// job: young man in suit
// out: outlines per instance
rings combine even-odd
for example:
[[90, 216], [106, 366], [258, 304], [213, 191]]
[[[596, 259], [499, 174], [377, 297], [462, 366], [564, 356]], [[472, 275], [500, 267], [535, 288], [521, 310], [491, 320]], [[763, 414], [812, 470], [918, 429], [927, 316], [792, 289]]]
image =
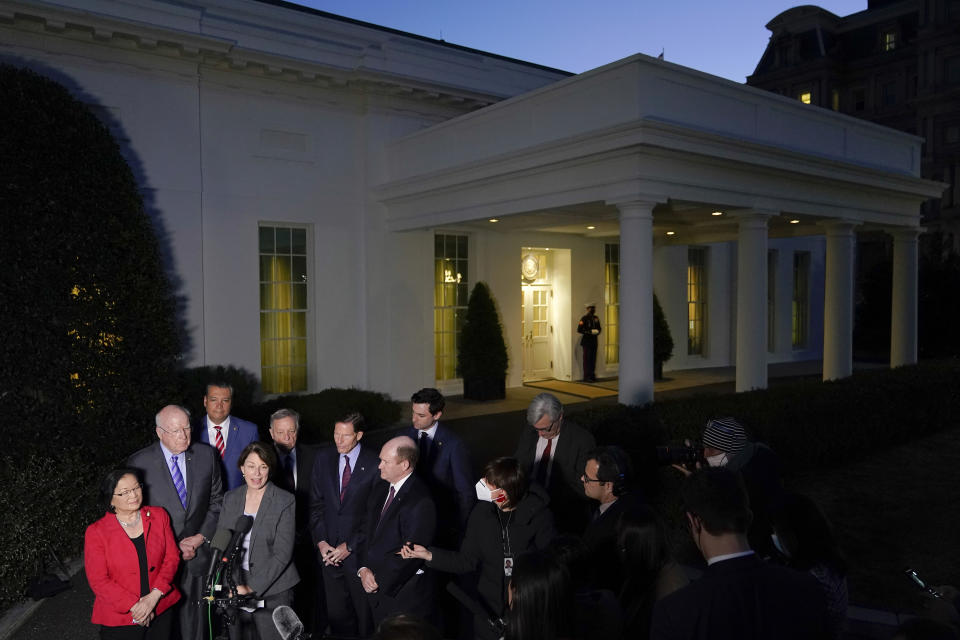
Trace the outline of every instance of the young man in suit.
[[294, 561], [301, 579], [294, 590], [294, 607], [309, 631], [326, 629], [326, 621], [322, 585], [318, 585], [316, 557], [309, 530], [309, 512], [311, 477], [316, 449], [299, 441], [300, 427], [300, 416], [295, 410], [283, 408], [271, 414], [269, 431], [277, 459], [277, 465], [272, 478], [276, 485], [294, 495], [296, 504]]
[[582, 534], [587, 521], [588, 504], [581, 479], [587, 460], [587, 452], [597, 446], [592, 434], [574, 423], [564, 420], [563, 406], [557, 398], [549, 393], [541, 393], [534, 397], [527, 410], [527, 422], [533, 429], [524, 429], [514, 455], [524, 467], [532, 482], [537, 482], [547, 489], [558, 530], [565, 533]]
[[476, 501], [475, 480], [469, 449], [460, 437], [440, 422], [445, 403], [443, 395], [435, 388], [423, 388], [411, 396], [412, 407], [411, 425], [403, 433], [417, 442], [419, 453], [416, 469], [417, 474], [428, 485], [438, 513], [437, 546], [457, 548], [464, 532], [465, 524]]
[[203, 578], [209, 564], [209, 552], [204, 542], [212, 537], [215, 531], [223, 499], [223, 492], [218, 455], [216, 451], [205, 445], [191, 445], [191, 430], [188, 411], [181, 407], [169, 404], [156, 415], [156, 434], [159, 441], [138, 451], [128, 458], [127, 465], [141, 471], [144, 485], [144, 503], [162, 507], [168, 512], [175, 537], [178, 541], [185, 565], [179, 569], [177, 580], [184, 598], [178, 603], [180, 636], [185, 640], [200, 638], [202, 629], [199, 606], [195, 602], [200, 598]]
[[684, 480], [682, 495], [691, 536], [709, 566], [700, 579], [658, 601], [654, 608], [650, 637], [657, 640], [758, 640], [769, 638], [788, 640], [826, 637], [826, 599], [817, 581], [811, 574], [765, 564], [750, 548], [747, 537], [752, 515], [742, 479], [737, 472], [721, 467], [697, 470]]
[[355, 553], [372, 486], [379, 479], [377, 454], [360, 444], [364, 431], [364, 420], [361, 414], [353, 412], [341, 417], [334, 425], [334, 446], [321, 449], [316, 454], [310, 482], [309, 528], [314, 556], [317, 560], [326, 600], [326, 617], [333, 635], [348, 637], [367, 637], [371, 632], [366, 596], [356, 575]]
[[221, 461], [221, 472], [225, 480], [225, 490], [230, 490], [243, 484], [242, 476], [238, 466], [239, 455], [247, 445], [259, 438], [256, 424], [230, 415], [232, 401], [233, 387], [225, 382], [216, 382], [207, 385], [203, 402], [206, 414], [201, 420], [199, 426], [198, 440], [211, 445], [218, 450]]
[[407, 560], [398, 555], [401, 545], [418, 544], [428, 547], [433, 542], [436, 526], [436, 512], [428, 487], [413, 473], [417, 463], [418, 450], [414, 441], [406, 436], [399, 436], [388, 441], [381, 449], [379, 469], [382, 482], [376, 484], [371, 493], [357, 560], [359, 567], [357, 574], [366, 593], [375, 626], [392, 613], [408, 613], [429, 619], [433, 612], [433, 590], [422, 560]]

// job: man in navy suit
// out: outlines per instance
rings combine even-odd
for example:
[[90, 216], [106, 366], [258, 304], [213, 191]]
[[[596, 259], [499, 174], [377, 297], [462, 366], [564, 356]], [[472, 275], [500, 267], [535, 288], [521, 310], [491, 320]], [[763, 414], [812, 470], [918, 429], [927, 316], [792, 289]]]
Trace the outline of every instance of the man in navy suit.
[[392, 613], [407, 613], [429, 619], [433, 611], [433, 590], [422, 560], [405, 560], [398, 554], [401, 545], [416, 544], [430, 546], [433, 542], [436, 526], [436, 510], [427, 487], [414, 473], [419, 453], [415, 442], [407, 436], [399, 436], [388, 441], [381, 449], [379, 469], [383, 482], [377, 483], [372, 490], [356, 563], [360, 567], [357, 574], [367, 595], [374, 623], [378, 624]]
[[356, 575], [355, 553], [363, 519], [366, 513], [371, 487], [379, 479], [377, 455], [360, 444], [364, 431], [364, 418], [358, 413], [351, 413], [336, 421], [334, 428], [334, 447], [327, 447], [317, 452], [310, 482], [309, 529], [326, 597], [327, 620], [333, 635], [348, 637], [355, 636], [366, 637], [371, 631], [366, 596]]
[[419, 453], [416, 472], [430, 489], [438, 514], [437, 545], [455, 549], [459, 547], [468, 517], [476, 501], [475, 481], [469, 449], [459, 436], [439, 422], [445, 405], [445, 398], [436, 388], [424, 388], [412, 395], [412, 425], [403, 433], [417, 442]]
[[258, 431], [255, 424], [230, 415], [232, 401], [233, 387], [225, 382], [215, 382], [207, 385], [203, 402], [206, 414], [200, 421], [198, 439], [212, 446], [218, 450], [221, 460], [221, 471], [226, 484], [225, 490], [233, 489], [243, 484], [242, 475], [238, 465], [239, 455], [247, 445], [258, 439]]
[[818, 582], [811, 574], [765, 564], [749, 547], [747, 533], [752, 517], [744, 484], [739, 474], [723, 467], [699, 469], [684, 481], [682, 495], [691, 534], [708, 565], [702, 577], [689, 585], [663, 598], [655, 604], [650, 637], [657, 640], [758, 640], [772, 638], [788, 640], [826, 637], [826, 598]]

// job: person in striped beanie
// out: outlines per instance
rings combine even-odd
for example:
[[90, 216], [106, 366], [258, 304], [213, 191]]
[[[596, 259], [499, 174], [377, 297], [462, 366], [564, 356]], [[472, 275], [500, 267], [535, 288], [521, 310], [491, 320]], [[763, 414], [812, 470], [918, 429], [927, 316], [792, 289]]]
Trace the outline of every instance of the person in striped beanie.
[[770, 535], [772, 531], [770, 516], [782, 501], [783, 491], [779, 460], [775, 452], [763, 443], [751, 441], [744, 426], [732, 416], [708, 419], [702, 435], [705, 459], [710, 467], [724, 466], [741, 473], [749, 496], [750, 506], [754, 516], [748, 535], [751, 547], [762, 556], [774, 554]]

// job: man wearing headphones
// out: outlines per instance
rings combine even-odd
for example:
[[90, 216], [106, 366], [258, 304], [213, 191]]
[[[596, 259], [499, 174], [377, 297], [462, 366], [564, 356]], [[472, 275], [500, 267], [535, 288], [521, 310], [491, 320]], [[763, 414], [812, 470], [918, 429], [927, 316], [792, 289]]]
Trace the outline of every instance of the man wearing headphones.
[[632, 473], [629, 456], [621, 449], [614, 446], [596, 447], [587, 453], [587, 461], [581, 478], [586, 496], [599, 502], [584, 533], [583, 539], [594, 560], [594, 587], [601, 589], [609, 589], [618, 594], [622, 582], [622, 578], [616, 544], [618, 520], [621, 514], [635, 510], [641, 502], [628, 491]]

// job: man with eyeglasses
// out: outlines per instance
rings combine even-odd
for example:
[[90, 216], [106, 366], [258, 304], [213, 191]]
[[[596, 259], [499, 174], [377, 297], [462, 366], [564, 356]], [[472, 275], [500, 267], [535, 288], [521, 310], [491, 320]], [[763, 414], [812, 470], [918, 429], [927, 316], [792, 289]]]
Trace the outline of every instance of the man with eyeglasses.
[[584, 542], [592, 556], [594, 571], [594, 586], [599, 589], [608, 589], [619, 594], [623, 579], [616, 547], [618, 521], [622, 515], [635, 512], [641, 503], [630, 491], [632, 468], [629, 457], [621, 448], [614, 446], [601, 446], [588, 452], [586, 465], [581, 478], [584, 494], [597, 503], [583, 536]]
[[596, 446], [594, 435], [572, 422], [564, 419], [563, 406], [557, 398], [549, 393], [540, 393], [532, 400], [527, 411], [527, 422], [532, 428], [523, 431], [514, 455], [525, 468], [531, 480], [546, 488], [550, 497], [550, 507], [555, 517], [557, 528], [560, 532], [582, 534], [587, 521], [587, 501], [580, 478], [586, 465], [586, 453]]
[[209, 562], [209, 551], [204, 543], [214, 535], [224, 495], [217, 450], [205, 445], [191, 446], [191, 430], [188, 411], [181, 406], [167, 405], [156, 415], [155, 428], [158, 441], [131, 455], [127, 462], [129, 466], [140, 471], [143, 479], [144, 503], [163, 507], [168, 512], [175, 537], [178, 541], [184, 563], [179, 570], [177, 581], [184, 597], [178, 604], [180, 635], [184, 640], [202, 638], [202, 626], [197, 601], [201, 596], [202, 581]]

